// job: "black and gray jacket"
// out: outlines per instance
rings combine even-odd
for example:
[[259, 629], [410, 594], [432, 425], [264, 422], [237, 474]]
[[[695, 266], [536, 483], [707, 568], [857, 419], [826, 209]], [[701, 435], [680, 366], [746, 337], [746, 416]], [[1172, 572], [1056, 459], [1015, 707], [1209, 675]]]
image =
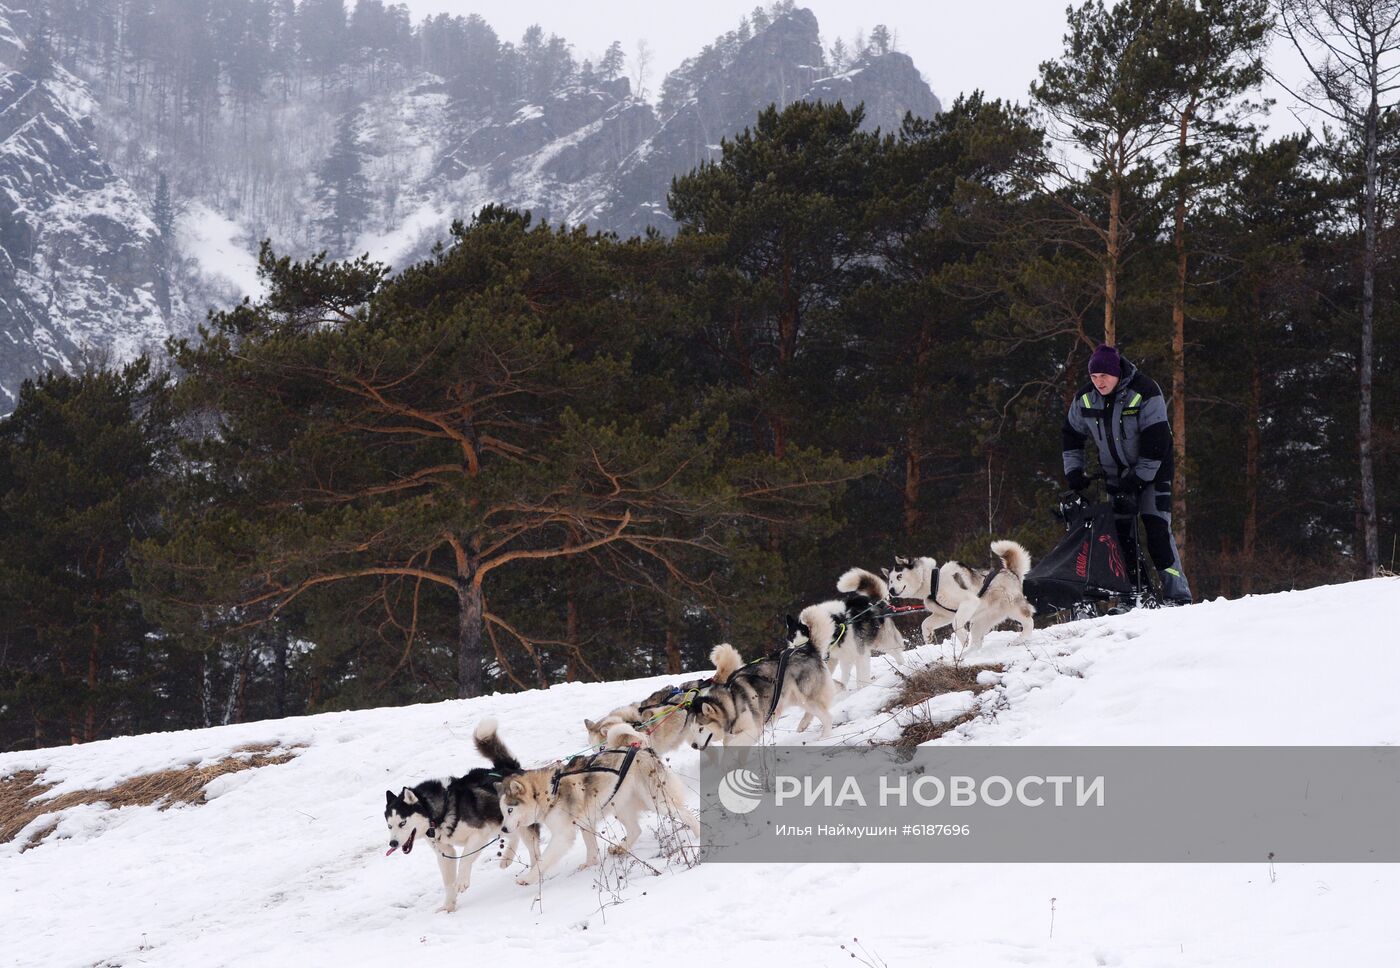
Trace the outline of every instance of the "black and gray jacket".
[[1063, 465], [1066, 474], [1085, 466], [1084, 447], [1087, 438], [1092, 437], [1097, 446], [1101, 464], [1110, 482], [1122, 478], [1130, 469], [1143, 482], [1171, 482], [1173, 473], [1171, 432], [1165, 400], [1159, 386], [1124, 359], [1122, 377], [1112, 393], [1106, 397], [1099, 394], [1090, 382], [1081, 387], [1071, 405], [1062, 429]]

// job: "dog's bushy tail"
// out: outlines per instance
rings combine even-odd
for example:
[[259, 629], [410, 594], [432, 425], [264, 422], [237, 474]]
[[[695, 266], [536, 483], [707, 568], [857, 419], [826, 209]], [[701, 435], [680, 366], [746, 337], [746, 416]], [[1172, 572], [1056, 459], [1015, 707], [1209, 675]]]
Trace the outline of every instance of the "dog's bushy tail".
[[634, 744], [646, 746], [650, 745], [648, 737], [638, 731], [629, 723], [616, 723], [609, 726], [605, 734], [605, 745], [611, 748], [620, 748]]
[[724, 643], [714, 647], [710, 655], [711, 660], [714, 664], [716, 669], [714, 681], [719, 684], [726, 682], [731, 675], [744, 665], [742, 657], [736, 648], [730, 644]]
[[497, 735], [497, 720], [493, 717], [487, 717], [479, 722], [474, 731], [474, 741], [479, 752], [491, 762], [493, 769], [500, 771], [519, 771], [521, 767], [520, 763], [509, 751]]
[[873, 599], [880, 600], [887, 600], [889, 596], [889, 590], [888, 585], [883, 578], [869, 571], [859, 568], [851, 568], [839, 577], [837, 584], [837, 590], [844, 593], [857, 592]]
[[1016, 574], [1019, 579], [1024, 579], [1026, 574], [1031, 569], [1031, 557], [1024, 547], [1015, 541], [1007, 540], [993, 541], [990, 547], [993, 554], [1001, 558], [1006, 568]]

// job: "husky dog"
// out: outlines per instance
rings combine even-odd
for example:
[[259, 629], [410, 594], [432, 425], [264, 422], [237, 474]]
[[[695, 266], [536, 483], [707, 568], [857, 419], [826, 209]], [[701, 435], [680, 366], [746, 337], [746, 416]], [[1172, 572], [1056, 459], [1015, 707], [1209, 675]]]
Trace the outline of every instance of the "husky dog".
[[841, 575], [836, 590], [845, 593], [843, 597], [803, 608], [797, 620], [787, 616], [787, 640], [790, 647], [810, 641], [824, 656], [837, 682], [845, 686], [851, 669], [856, 670], [856, 688], [862, 688], [871, 682], [870, 668], [871, 654], [888, 654], [898, 664], [903, 665], [904, 640], [892, 617], [883, 614], [883, 604], [889, 598], [889, 589], [884, 579], [864, 569], [854, 568]]
[[821, 738], [827, 738], [831, 732], [830, 704], [834, 699], [835, 685], [822, 657], [813, 645], [805, 643], [775, 653], [745, 665], [739, 653], [729, 644], [717, 645], [710, 655], [716, 666], [715, 684], [693, 700], [687, 710], [686, 727], [693, 749], [704, 749], [716, 738], [726, 746], [750, 746], [758, 742], [765, 724], [791, 706], [801, 706], [805, 712], [797, 731], [805, 731], [815, 716], [822, 724]]
[[712, 683], [713, 679], [697, 679], [684, 682], [676, 686], [663, 687], [637, 703], [617, 708], [596, 722], [585, 718], [584, 723], [590, 743], [596, 746], [605, 746], [608, 730], [619, 724], [634, 725], [642, 734], [642, 741], [660, 753], [670, 752], [680, 745], [685, 735], [685, 709], [695, 696]]
[[[386, 791], [385, 819], [390, 833], [389, 855], [401, 846], [404, 854], [410, 853], [419, 834], [425, 835], [437, 855], [446, 896], [441, 911], [455, 912], [457, 895], [469, 887], [473, 856], [491, 842], [501, 828], [502, 815], [499, 803], [501, 781], [522, 773], [522, 767], [498, 737], [494, 718], [482, 719], [473, 733], [477, 750], [493, 764], [490, 770], [477, 767], [464, 776], [448, 779], [447, 783], [431, 779], [397, 793]], [[501, 866], [506, 868], [513, 860], [519, 832], [509, 838], [502, 853]], [[527, 837], [527, 845], [533, 858], [537, 844], [535, 837]]]
[[[629, 724], [615, 724], [604, 737], [608, 748], [589, 757], [576, 757], [568, 762], [528, 771], [507, 778], [501, 787], [502, 832], [507, 835], [525, 835], [530, 828], [549, 830], [549, 845], [527, 873], [516, 879], [522, 885], [539, 882], [572, 847], [577, 832], [582, 832], [587, 856], [580, 870], [599, 863], [596, 828], [607, 815], [618, 817], [624, 827], [624, 841], [609, 848], [614, 855], [628, 852], [641, 834], [640, 816], [645, 812], [672, 813], [687, 825], [694, 836], [699, 837], [699, 822], [685, 802], [685, 788]], [[621, 773], [630, 753], [630, 765]]]
[[921, 625], [925, 641], [932, 641], [934, 633], [940, 627], [952, 624], [955, 636], [962, 635], [965, 648], [974, 649], [980, 646], [986, 633], [1004, 621], [1011, 620], [1019, 624], [1023, 638], [1033, 629], [1034, 608], [1023, 594], [1022, 582], [1031, 565], [1030, 555], [1019, 543], [1007, 539], [991, 542], [992, 569], [975, 569], [956, 561], [948, 561], [939, 566], [934, 558], [896, 559], [895, 568], [888, 573], [888, 584], [891, 595], [896, 598], [922, 598], [930, 613]]

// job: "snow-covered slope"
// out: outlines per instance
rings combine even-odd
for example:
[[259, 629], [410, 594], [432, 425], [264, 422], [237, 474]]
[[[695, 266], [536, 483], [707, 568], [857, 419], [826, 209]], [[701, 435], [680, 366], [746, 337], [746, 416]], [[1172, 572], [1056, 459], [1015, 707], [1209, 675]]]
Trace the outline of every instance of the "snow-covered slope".
[[[164, 768], [215, 760], [244, 743], [306, 744], [295, 760], [215, 780], [203, 806], [71, 809], [41, 846], [20, 852], [26, 833], [0, 848], [0, 915], [6, 964], [25, 966], [156, 965], [374, 965], [405, 963], [591, 965], [697, 959], [789, 965], [845, 965], [855, 937], [876, 965], [1381, 965], [1395, 961], [1400, 869], [1393, 865], [1129, 865], [807, 865], [667, 867], [659, 877], [634, 869], [618, 882], [616, 866], [604, 882], [565, 863], [538, 896], [488, 860], [481, 861], [455, 915], [434, 914], [441, 892], [432, 856], [384, 857], [383, 790], [479, 765], [469, 737], [478, 718], [498, 716], [501, 736], [527, 764], [544, 762], [585, 745], [580, 720], [646, 693], [667, 679], [560, 686], [543, 691], [158, 735], [0, 756], [0, 775], [41, 769], [57, 795]], [[1388, 620], [1400, 604], [1400, 580], [1385, 579], [1054, 627], [1019, 645], [1001, 633], [968, 661], [1002, 661], [1008, 668], [989, 692], [941, 697], [934, 711], [949, 718], [972, 708], [978, 716], [936, 742], [994, 744], [1387, 744], [1400, 741], [1400, 705], [1393, 699], [1400, 658]], [[834, 742], [855, 744], [890, 736], [899, 724], [878, 712], [895, 679], [887, 670], [874, 685], [839, 702]], [[673, 768], [694, 781], [697, 757], [688, 750], [672, 756]], [[790, 740], [795, 714], [781, 722], [776, 738]], [[920, 649], [918, 662], [934, 661], [937, 646]], [[638, 853], [648, 858], [656, 846], [648, 834]]]

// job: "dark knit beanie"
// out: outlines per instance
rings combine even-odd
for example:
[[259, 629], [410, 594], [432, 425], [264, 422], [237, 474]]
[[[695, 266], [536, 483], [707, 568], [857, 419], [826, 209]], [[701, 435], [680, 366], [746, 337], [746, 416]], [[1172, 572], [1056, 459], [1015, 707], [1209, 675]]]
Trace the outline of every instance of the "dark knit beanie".
[[1120, 377], [1122, 372], [1121, 359], [1116, 348], [1105, 343], [1098, 346], [1089, 360], [1088, 369], [1089, 374], [1105, 374]]

